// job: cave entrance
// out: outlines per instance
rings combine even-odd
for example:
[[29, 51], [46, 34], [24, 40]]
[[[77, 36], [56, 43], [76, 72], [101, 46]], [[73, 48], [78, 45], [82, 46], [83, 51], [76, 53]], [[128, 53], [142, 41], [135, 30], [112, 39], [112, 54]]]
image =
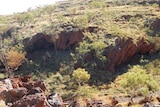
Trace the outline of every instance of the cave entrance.
[[52, 49], [50, 50], [54, 49], [54, 43], [51, 43], [44, 39], [39, 39], [39, 40], [34, 43], [33, 42], [31, 49], [32, 47], [32, 51], [41, 50], [45, 50], [43, 51], [48, 50]]
[[48, 56], [54, 56], [52, 54], [56, 53], [55, 52], [55, 50], [54, 43], [46, 40], [45, 38], [41, 38], [37, 40], [30, 45], [31, 46], [27, 48], [29, 49], [27, 52], [27, 57], [26, 55], [27, 59], [35, 61], [37, 61], [37, 63], [45, 61], [43, 59], [45, 56], [46, 58], [46, 53], [50, 55]]

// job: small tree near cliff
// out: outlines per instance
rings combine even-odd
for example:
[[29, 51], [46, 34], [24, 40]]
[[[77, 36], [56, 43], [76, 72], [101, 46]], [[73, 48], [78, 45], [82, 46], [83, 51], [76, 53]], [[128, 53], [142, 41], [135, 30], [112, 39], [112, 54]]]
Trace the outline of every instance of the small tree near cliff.
[[0, 60], [4, 66], [6, 71], [8, 75], [8, 77], [10, 77], [13, 71], [17, 70], [18, 68], [23, 62], [25, 58], [25, 54], [24, 53], [20, 53], [14, 50], [12, 50], [8, 52], [1, 51], [0, 54]]
[[[18, 69], [19, 65], [20, 67], [21, 65], [25, 59], [25, 57], [23, 45], [23, 41], [20, 37], [19, 39], [19, 36], [13, 34], [11, 37], [7, 35], [7, 37], [4, 36], [4, 35], [0, 35], [0, 61], [1, 65], [5, 66], [4, 67], [4, 69], [2, 69], [2, 71], [6, 71], [8, 75], [8, 77], [10, 77], [12, 72]], [[6, 32], [2, 33], [4, 34]]]
[[90, 51], [90, 44], [88, 43], [84, 40], [85, 41], [80, 42], [78, 47], [76, 48], [77, 56], [76, 54], [77, 59], [81, 59], [82, 66], [83, 64], [84, 66], [84, 62], [86, 54]]
[[25, 58], [25, 55], [22, 53], [20, 53], [16, 51], [10, 50], [12, 51], [8, 52], [7, 57], [7, 62], [9, 67], [13, 69], [17, 69], [17, 67], [19, 67], [21, 65]]
[[79, 86], [80, 87], [82, 83], [86, 82], [90, 79], [90, 75], [86, 70], [82, 68], [77, 68], [79, 69], [74, 70], [72, 75], [74, 79], [75, 79]]

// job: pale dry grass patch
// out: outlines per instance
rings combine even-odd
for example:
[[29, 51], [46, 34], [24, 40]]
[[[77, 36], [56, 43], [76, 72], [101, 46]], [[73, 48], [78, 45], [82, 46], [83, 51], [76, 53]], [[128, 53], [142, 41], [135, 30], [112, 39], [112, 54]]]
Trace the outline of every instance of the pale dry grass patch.
[[2, 99], [0, 102], [0, 107], [8, 107]]

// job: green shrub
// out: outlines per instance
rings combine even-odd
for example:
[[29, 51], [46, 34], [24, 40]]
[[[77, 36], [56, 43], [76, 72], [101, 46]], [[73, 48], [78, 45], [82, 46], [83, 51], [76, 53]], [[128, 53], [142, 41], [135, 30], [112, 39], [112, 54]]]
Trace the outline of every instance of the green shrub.
[[62, 85], [63, 77], [61, 74], [57, 72], [56, 74], [51, 73], [51, 75], [50, 73], [48, 77], [45, 81], [47, 86], [49, 90], [49, 92], [52, 92], [56, 90], [57, 91], [61, 91], [65, 86], [63, 83]]
[[146, 96], [150, 93], [148, 87], [141, 87], [137, 90], [136, 94], [142, 96]]
[[[110, 26], [110, 32], [112, 35], [117, 36], [124, 37], [129, 36], [129, 34], [127, 30], [125, 29], [120, 28], [120, 26], [116, 25], [115, 26], [114, 24]], [[130, 35], [131, 35], [131, 34], [130, 33]]]
[[75, 80], [79, 83], [79, 87], [81, 83], [86, 82], [90, 79], [90, 74], [88, 74], [88, 73], [85, 69], [79, 68], [75, 70], [74, 70], [72, 75]]
[[89, 6], [91, 7], [89, 8], [105, 8], [106, 6], [106, 2], [99, 0], [95, 0], [91, 2], [90, 2]]
[[1, 79], [6, 77], [7, 76], [3, 73], [0, 73], [0, 77]]
[[[157, 90], [157, 86], [158, 86], [157, 82], [156, 82], [151, 74], [147, 74], [146, 70], [141, 67], [137, 65], [138, 66], [133, 66], [133, 68], [132, 68], [126, 73], [120, 76], [116, 79], [115, 83], [129, 91], [140, 93], [143, 95], [150, 92], [151, 90], [152, 92]], [[142, 87], [145, 87], [145, 89], [142, 89]], [[137, 95], [139, 95], [138, 93]]]
[[153, 42], [155, 46], [155, 50], [158, 51], [160, 50], [160, 36], [158, 37], [153, 37], [152, 40], [152, 44]]
[[160, 8], [159, 7], [159, 4], [155, 3], [151, 5], [153, 6], [152, 7], [156, 9]]
[[85, 85], [85, 86], [80, 87], [76, 92], [80, 97], [89, 98], [93, 96], [94, 98], [94, 94], [98, 92], [99, 91], [95, 88]]
[[103, 42], [105, 41], [95, 41], [97, 42], [93, 42], [91, 45], [91, 47], [94, 51], [95, 49], [95, 55], [96, 59], [95, 57], [97, 63], [102, 64], [104, 65], [107, 59], [106, 60], [106, 56], [103, 55], [104, 49], [108, 46]]
[[145, 65], [144, 67], [148, 73], [152, 74], [153, 75], [160, 75], [160, 60], [159, 59], [155, 59], [157, 60], [154, 60]]
[[74, 59], [78, 60], [81, 59], [82, 64], [84, 64], [85, 57], [86, 55], [90, 50], [90, 44], [85, 41], [81, 41], [83, 42], [80, 42], [78, 47], [76, 47], [76, 54], [71, 56], [77, 57]]
[[25, 22], [29, 22], [33, 21], [34, 17], [34, 14], [32, 13], [27, 12], [25, 13], [19, 14], [15, 14], [14, 17], [17, 21], [19, 23], [22, 25], [23, 24], [25, 24]]
[[74, 17], [73, 23], [77, 26], [82, 29], [82, 28], [86, 28], [88, 25], [88, 18], [85, 16], [79, 16], [75, 18]]

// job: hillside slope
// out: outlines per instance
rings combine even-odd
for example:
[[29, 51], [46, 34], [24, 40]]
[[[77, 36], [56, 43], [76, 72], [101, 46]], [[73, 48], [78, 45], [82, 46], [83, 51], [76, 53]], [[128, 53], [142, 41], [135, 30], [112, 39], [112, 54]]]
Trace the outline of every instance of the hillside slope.
[[[16, 51], [24, 54], [26, 58], [21, 65], [20, 63], [14, 68], [9, 67], [14, 71], [13, 75], [32, 75], [32, 80], [42, 79], [46, 82], [49, 92], [58, 91], [61, 93], [63, 98], [68, 97], [73, 94], [79, 94], [78, 98], [83, 97], [91, 98], [95, 95], [93, 93], [101, 94], [110, 96], [114, 96], [116, 94], [117, 97], [122, 96], [146, 96], [159, 91], [160, 63], [160, 0], [115, 0], [69, 0], [56, 3], [57, 4], [42, 7], [22, 13], [18, 13], [7, 16], [0, 16], [0, 45], [1, 49], [0, 54], [6, 56], [6, 64], [2, 57], [0, 57], [0, 67], [1, 71], [7, 68], [6, 65], [9, 65], [9, 60], [7, 56], [10, 51]], [[81, 78], [85, 80], [76, 80], [73, 75], [74, 71], [79, 68], [84, 68], [90, 76], [89, 80]]]

